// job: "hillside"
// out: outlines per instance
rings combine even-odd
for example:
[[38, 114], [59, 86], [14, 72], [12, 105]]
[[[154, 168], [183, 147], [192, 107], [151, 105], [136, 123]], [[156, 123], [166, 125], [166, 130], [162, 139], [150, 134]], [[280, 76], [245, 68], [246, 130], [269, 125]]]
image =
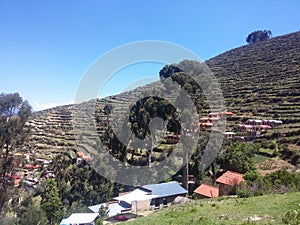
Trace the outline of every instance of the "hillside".
[[[226, 198], [199, 200], [195, 200], [187, 204], [173, 206], [169, 208], [157, 211], [150, 215], [125, 223], [129, 225], [154, 225], [158, 224], [162, 225], [167, 224], [187, 224], [191, 225], [196, 224], [205, 224], [209, 225], [213, 224], [215, 225], [219, 224], [226, 225], [249, 224], [283, 224], [282, 219], [288, 211], [299, 209], [299, 204], [300, 192], [295, 193], [291, 193], [272, 195], [273, 196], [268, 195], [253, 197], [244, 199], [238, 198]], [[249, 223], [245, 223], [248, 221], [249, 219]]]
[[290, 144], [298, 144], [298, 147], [293, 146], [299, 150], [300, 124], [300, 56], [299, 52], [300, 48], [300, 32], [295, 32], [284, 36], [276, 37], [264, 42], [245, 46], [226, 52], [206, 62], [219, 79], [227, 105], [228, 109], [233, 111], [235, 115], [232, 119], [241, 120], [244, 118], [253, 118], [278, 119], [282, 120], [284, 125], [273, 131], [280, 133], [283, 138]]
[[[276, 128], [269, 132], [265, 138], [274, 137], [279, 138], [277, 142], [282, 144], [286, 143], [294, 151], [300, 151], [300, 84], [299, 80], [300, 76], [300, 31], [282, 36], [273, 38], [267, 41], [255, 44], [243, 46], [229, 51], [219, 55], [207, 61], [206, 62], [220, 82], [228, 109], [235, 113], [229, 122], [229, 127], [234, 128], [236, 124], [243, 122], [248, 118], [267, 119], [279, 119], [283, 121], [283, 125]], [[72, 155], [76, 148], [73, 126], [73, 114], [75, 109], [82, 109], [89, 106], [86, 102], [79, 105], [71, 105], [61, 106], [43, 111], [34, 113], [31, 119], [30, 123], [33, 127], [30, 141], [25, 145], [26, 149], [32, 149], [37, 153], [37, 157], [41, 154], [50, 158], [55, 154], [60, 153], [66, 153]], [[104, 132], [108, 122], [105, 114], [104, 107], [108, 104], [114, 105], [118, 104], [118, 111], [114, 111], [115, 118], [118, 118], [118, 114], [128, 109], [128, 103], [130, 99], [134, 99], [143, 92], [155, 92], [161, 84], [156, 82], [140, 88], [113, 96], [102, 99], [97, 99], [95, 114], [98, 122], [97, 125], [98, 132]], [[119, 124], [120, 121], [116, 119], [112, 123]]]

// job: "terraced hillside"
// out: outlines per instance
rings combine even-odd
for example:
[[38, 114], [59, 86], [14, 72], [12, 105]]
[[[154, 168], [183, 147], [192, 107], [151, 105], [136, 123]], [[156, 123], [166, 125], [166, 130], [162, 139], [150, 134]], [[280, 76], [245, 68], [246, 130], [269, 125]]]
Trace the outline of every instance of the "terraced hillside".
[[[249, 118], [266, 119], [280, 119], [284, 124], [268, 132], [269, 137], [273, 136], [280, 139], [279, 142], [288, 144], [290, 148], [296, 151], [300, 151], [300, 79], [300, 31], [286, 35], [273, 38], [267, 41], [255, 44], [243, 46], [226, 52], [211, 59], [206, 62], [220, 82], [228, 109], [235, 113], [229, 122], [229, 126], [234, 130], [235, 125], [244, 121]], [[49, 159], [55, 154], [59, 152], [69, 153], [76, 151], [76, 147], [73, 126], [72, 127], [74, 110], [88, 107], [86, 103], [78, 105], [71, 105], [61, 106], [43, 111], [34, 113], [30, 122], [33, 127], [30, 141], [26, 144], [26, 148], [34, 149], [38, 154], [49, 155]], [[160, 83], [156, 82], [115, 96], [108, 97], [104, 99], [98, 99], [96, 103], [95, 116], [97, 120], [97, 129], [99, 133], [104, 132], [108, 122], [119, 126], [122, 120], [116, 116], [113, 121], [109, 121], [105, 111], [105, 105], [118, 105], [114, 112], [117, 115], [127, 110], [129, 102], [138, 98], [142, 92], [149, 92], [149, 94], [155, 94], [161, 87]]]
[[281, 136], [281, 141], [288, 143], [299, 150], [300, 132], [300, 31], [286, 35], [273, 38], [267, 41], [245, 46], [231, 50], [207, 61], [207, 63], [218, 78], [222, 86], [223, 93], [229, 110], [233, 111], [236, 115], [231, 119], [234, 121], [231, 125], [241, 121], [245, 118], [268, 119], [279, 119], [283, 121], [283, 125], [269, 132], [270, 136], [274, 133], [276, 137]]

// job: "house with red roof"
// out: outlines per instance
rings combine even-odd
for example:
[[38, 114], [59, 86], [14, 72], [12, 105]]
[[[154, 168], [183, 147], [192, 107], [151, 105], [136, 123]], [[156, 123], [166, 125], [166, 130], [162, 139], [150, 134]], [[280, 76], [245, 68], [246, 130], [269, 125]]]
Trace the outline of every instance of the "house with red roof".
[[216, 181], [219, 185], [219, 195], [221, 196], [233, 194], [235, 189], [237, 185], [244, 181], [243, 174], [231, 171], [226, 171], [224, 174], [219, 177]]
[[231, 117], [233, 114], [232, 112], [228, 112], [224, 111], [225, 112], [213, 112], [209, 113], [207, 117], [203, 117], [199, 118], [199, 124], [200, 128], [204, 129], [209, 128], [210, 128], [216, 124], [221, 120], [225, 120], [227, 117]]
[[199, 187], [194, 190], [194, 193], [198, 195], [202, 198], [214, 198], [219, 196], [219, 187], [217, 187], [205, 184], [201, 184]]

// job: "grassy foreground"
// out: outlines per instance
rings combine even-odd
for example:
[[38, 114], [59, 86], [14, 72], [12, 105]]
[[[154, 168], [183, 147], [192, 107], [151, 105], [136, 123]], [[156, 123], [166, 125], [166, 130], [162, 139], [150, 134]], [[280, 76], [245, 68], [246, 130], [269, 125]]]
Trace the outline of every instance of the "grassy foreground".
[[129, 225], [146, 225], [144, 224], [158, 225], [171, 224], [175, 225], [189, 224], [187, 225], [200, 224], [232, 225], [243, 224], [252, 224], [252, 223], [246, 223], [249, 218], [261, 218], [253, 223], [253, 224], [282, 224], [282, 218], [287, 212], [298, 208], [300, 203], [300, 192], [293, 193], [280, 194], [272, 195], [268, 195], [246, 198], [225, 198], [198, 200], [182, 205], [176, 205], [160, 211], [157, 211], [150, 215], [125, 223]]

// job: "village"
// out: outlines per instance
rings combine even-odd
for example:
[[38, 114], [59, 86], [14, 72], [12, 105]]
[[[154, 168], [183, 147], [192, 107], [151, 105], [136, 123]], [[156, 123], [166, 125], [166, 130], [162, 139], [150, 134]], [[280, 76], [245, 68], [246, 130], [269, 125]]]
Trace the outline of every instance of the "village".
[[[220, 196], [227, 196], [234, 195], [237, 185], [244, 181], [243, 174], [233, 171], [223, 171], [222, 175], [217, 178], [214, 185], [203, 183], [195, 188], [195, 179], [193, 175], [188, 175], [188, 191], [181, 186], [181, 181], [175, 181], [132, 187], [132, 191], [123, 193], [122, 192], [116, 197], [107, 202], [101, 202], [95, 205], [87, 206], [91, 213], [74, 213], [66, 218], [62, 218], [60, 225], [81, 224], [92, 224], [100, 217], [106, 218], [107, 223], [127, 220], [136, 218], [140, 214], [146, 214], [166, 207], [170, 207], [174, 204], [183, 204], [190, 201], [191, 197], [204, 198], [216, 198]], [[26, 153], [16, 153], [11, 157], [14, 157], [15, 168], [14, 172], [8, 178], [15, 188], [24, 187], [29, 190], [34, 189], [44, 180], [51, 178], [55, 178], [55, 173], [47, 168], [52, 162], [52, 158], [37, 158], [34, 151], [31, 150]], [[248, 119], [244, 124], [240, 124], [235, 128], [236, 132], [228, 131], [224, 132], [224, 137], [233, 141], [247, 141], [255, 139], [274, 127], [282, 124], [282, 121], [269, 119]], [[233, 112], [214, 112], [207, 115], [209, 116], [199, 118], [199, 126], [201, 131], [209, 130], [219, 122], [233, 115]], [[91, 159], [90, 155], [86, 155], [82, 152], [77, 152], [75, 163], [78, 165], [88, 163]], [[178, 144], [180, 140], [180, 135], [168, 135], [166, 138], [166, 143], [171, 144]]]

